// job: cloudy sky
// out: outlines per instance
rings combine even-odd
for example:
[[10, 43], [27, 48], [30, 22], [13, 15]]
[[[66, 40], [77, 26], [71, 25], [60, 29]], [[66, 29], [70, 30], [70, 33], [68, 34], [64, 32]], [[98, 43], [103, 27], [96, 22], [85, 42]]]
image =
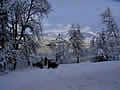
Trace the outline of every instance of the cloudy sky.
[[45, 31], [50, 31], [48, 32], [57, 31], [65, 31], [69, 29], [70, 28], [70, 24], [80, 24], [81, 28], [85, 29], [85, 31], [90, 31], [88, 30], [95, 32], [100, 30], [101, 26], [102, 22], [101, 24], [101, 19], [100, 15], [103, 13], [106, 8], [110, 7], [113, 13], [113, 15], [116, 19], [117, 22], [120, 23], [120, 2], [117, 2], [117, 0], [49, 0], [49, 1], [51, 4], [54, 11], [53, 11], [49, 14], [48, 18], [44, 20], [45, 25], [44, 26]]

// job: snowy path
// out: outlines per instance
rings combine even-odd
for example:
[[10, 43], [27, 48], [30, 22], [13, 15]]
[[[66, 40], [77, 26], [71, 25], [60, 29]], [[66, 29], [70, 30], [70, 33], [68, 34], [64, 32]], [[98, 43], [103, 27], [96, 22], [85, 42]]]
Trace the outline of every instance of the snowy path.
[[106, 62], [104, 63], [92, 64], [86, 63], [88, 64], [82, 64], [66, 65], [62, 65], [57, 69], [53, 70], [53, 69], [46, 70], [36, 69], [29, 70], [29, 69], [22, 72], [15, 72], [9, 73], [9, 74], [4, 76], [0, 76], [0, 90], [120, 90], [120, 62]]

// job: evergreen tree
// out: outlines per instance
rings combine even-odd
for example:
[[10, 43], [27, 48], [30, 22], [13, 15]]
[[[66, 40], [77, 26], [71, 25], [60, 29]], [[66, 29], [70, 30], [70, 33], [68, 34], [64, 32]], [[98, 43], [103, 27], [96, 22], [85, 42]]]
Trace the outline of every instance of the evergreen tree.
[[99, 56], [103, 56], [108, 59], [108, 57], [110, 61], [111, 60], [116, 59], [113, 57], [117, 57], [119, 56], [119, 52], [120, 46], [119, 48], [120, 42], [120, 33], [117, 25], [115, 21], [113, 15], [112, 17], [112, 13], [110, 9], [111, 8], [107, 8], [103, 14], [102, 15], [103, 24], [105, 25], [104, 29], [105, 30], [99, 33], [98, 34], [94, 41], [96, 44], [95, 48], [97, 49], [96, 51], [96, 55]]

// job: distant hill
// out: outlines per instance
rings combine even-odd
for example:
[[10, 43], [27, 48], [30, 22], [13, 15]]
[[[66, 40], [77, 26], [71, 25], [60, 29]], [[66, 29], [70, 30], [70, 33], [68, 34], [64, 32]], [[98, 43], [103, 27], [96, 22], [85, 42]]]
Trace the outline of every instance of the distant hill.
[[[43, 36], [47, 38], [56, 38], [59, 33], [61, 33], [62, 37], [64, 38], [68, 38], [69, 36], [68, 37], [68, 32], [45, 32], [47, 33], [43, 33]], [[86, 39], [89, 38], [91, 39], [92, 37], [96, 36], [96, 33], [90, 32], [82, 32], [83, 35]]]

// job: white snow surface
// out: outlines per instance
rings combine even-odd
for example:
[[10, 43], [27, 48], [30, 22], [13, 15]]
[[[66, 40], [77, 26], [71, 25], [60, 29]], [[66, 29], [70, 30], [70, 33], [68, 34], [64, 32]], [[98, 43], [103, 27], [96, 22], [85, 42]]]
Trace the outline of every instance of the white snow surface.
[[33, 68], [31, 69], [29, 68], [23, 71], [19, 71], [8, 73], [7, 75], [1, 76], [0, 77], [0, 90], [120, 90], [120, 62], [118, 61], [114, 61], [112, 62], [93, 63], [74, 64], [65, 65], [61, 65], [57, 68], [59, 69], [41, 69]]

